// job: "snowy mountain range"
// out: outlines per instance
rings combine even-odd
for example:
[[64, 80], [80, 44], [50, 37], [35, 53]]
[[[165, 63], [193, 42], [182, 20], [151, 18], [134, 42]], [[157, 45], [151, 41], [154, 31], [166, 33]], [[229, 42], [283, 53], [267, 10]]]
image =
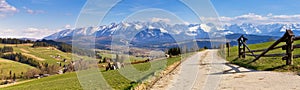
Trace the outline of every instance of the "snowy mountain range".
[[[67, 29], [53, 34], [44, 38], [45, 39], [55, 40], [58, 39], [66, 37], [70, 37], [74, 35], [77, 36], [83, 36], [96, 35], [96, 37], [101, 37], [112, 36], [118, 33], [116, 31], [122, 32], [133, 33], [138, 33], [144, 30], [144, 31], [146, 30], [147, 31], [142, 33], [149, 33], [148, 37], [157, 36], [162, 35], [167, 33], [168, 34], [175, 36], [175, 35], [179, 35], [188, 37], [190, 36], [198, 38], [208, 38], [210, 34], [211, 33], [216, 32], [220, 34], [220, 35], [241, 34], [265, 35], [270, 36], [280, 36], [284, 33], [286, 29], [290, 29], [293, 30], [297, 35], [300, 30], [300, 24], [275, 24], [257, 25], [245, 23], [240, 25], [236, 24], [230, 25], [226, 25], [222, 27], [217, 27], [212, 24], [190, 24], [188, 25], [184, 24], [180, 24], [170, 25], [163, 22], [144, 22], [124, 23], [125, 22], [117, 24], [113, 23], [110, 25], [97, 26], [93, 27], [88, 27], [72, 29]], [[121, 34], [125, 34], [127, 33], [123, 33]]]
[[[209, 32], [206, 31], [204, 31], [208, 29], [202, 29], [203, 25], [198, 24], [194, 24], [186, 25], [182, 24], [170, 25], [163, 22], [152, 22], [154, 23], [146, 22], [135, 22], [133, 23], [118, 23], [120, 24], [112, 23], [111, 25], [107, 25], [91, 27], [79, 28], [73, 29], [69, 29], [63, 30], [59, 32], [53, 34], [44, 38], [44, 39], [48, 39], [53, 40], [60, 39], [65, 37], [78, 36], [83, 36], [96, 35], [96, 37], [109, 37], [117, 34], [121, 32], [123, 33], [121, 34], [127, 34], [134, 35], [131, 33], [135, 33], [135, 34], [139, 33], [143, 31], [147, 31], [142, 33], [148, 37], [162, 36], [164, 34], [179, 35], [183, 35], [188, 37], [191, 36], [195, 36], [204, 34]], [[203, 38], [205, 37], [209, 37], [207, 36], [203, 36]]]
[[286, 29], [290, 29], [294, 31], [295, 35], [300, 35], [300, 24], [273, 24], [257, 25], [246, 23], [242, 24], [238, 24], [226, 25], [219, 27], [213, 24], [178, 24], [172, 25], [162, 22], [136, 22], [128, 23], [122, 22], [120, 23], [113, 23], [109, 25], [97, 26], [63, 30], [46, 37], [43, 39], [51, 40], [55, 40], [67, 42], [71, 41], [73, 36], [79, 37], [94, 36], [97, 43], [103, 45], [108, 44], [114, 39], [121, 41], [129, 41], [130, 44], [137, 45], [160, 45], [163, 43], [168, 43], [178, 41], [183, 41], [197, 39], [204, 39], [218, 37], [227, 37], [234, 34], [235, 36], [238, 34], [258, 35], [263, 36], [273, 36], [278, 37], [282, 36]]

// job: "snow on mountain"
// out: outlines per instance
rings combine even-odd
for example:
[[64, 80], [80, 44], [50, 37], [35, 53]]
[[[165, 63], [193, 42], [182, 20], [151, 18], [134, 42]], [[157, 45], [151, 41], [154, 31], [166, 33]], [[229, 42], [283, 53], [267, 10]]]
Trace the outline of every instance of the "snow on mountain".
[[73, 36], [74, 35], [79, 36], [83, 36], [94, 35], [96, 31], [104, 27], [99, 26], [101, 27], [94, 27], [82, 28], [72, 29], [74, 30], [70, 29], [63, 30], [59, 32], [58, 32], [44, 38], [45, 39], [53, 40], [69, 36]]
[[162, 33], [166, 33], [174, 35], [181, 35], [196, 36], [198, 31], [202, 31], [201, 26], [200, 24], [197, 24], [189, 26], [181, 24], [171, 25], [167, 24], [163, 22], [152, 22], [154, 23], [148, 22], [139, 22], [127, 23], [123, 22], [118, 24], [114, 23], [113, 23], [109, 25], [105, 25], [96, 27], [78, 28], [74, 29], [69, 29], [63, 30], [59, 32], [53, 34], [44, 38], [45, 39], [49, 39], [53, 40], [58, 39], [69, 36], [81, 36], [96, 35], [96, 37], [108, 36], [112, 36], [113, 35], [119, 31], [119, 33], [122, 32], [122, 34], [128, 35], [133, 33], [137, 33], [143, 30], [150, 29], [147, 31], [151, 33], [151, 30], [159, 30], [161, 34]]
[[200, 24], [200, 28], [204, 30], [205, 32], [209, 32], [212, 31], [212, 27], [209, 26], [205, 24]]
[[110, 37], [116, 34], [121, 33], [124, 37], [129, 36], [131, 36], [137, 34], [142, 31], [147, 31], [143, 33], [147, 33], [149, 34], [144, 34], [139, 37], [146, 36], [151, 37], [157, 35], [161, 36], [167, 34], [184, 37], [208, 38], [210, 34], [212, 36], [216, 34], [223, 35], [233, 34], [237, 33], [242, 34], [266, 35], [273, 36], [280, 36], [284, 33], [286, 29], [289, 29], [300, 32], [300, 24], [275, 24], [255, 25], [250, 23], [238, 24], [226, 25], [222, 27], [217, 27], [210, 23], [211, 24], [188, 24], [190, 25], [182, 24], [178, 24], [172, 25], [162, 22], [122, 22], [120, 23], [113, 23], [109, 25], [98, 26], [94, 27], [89, 27], [63, 30], [46, 37], [43, 39], [49, 39], [54, 40], [70, 36], [85, 36], [94, 35], [97, 37]]
[[[292, 29], [290, 30], [296, 31], [300, 30], [299, 25], [300, 24], [268, 24], [262, 25], [246, 24], [245, 23], [240, 25], [235, 24], [226, 26], [223, 27], [225, 28], [224, 32], [231, 32], [232, 35], [232, 33], [247, 34], [261, 35], [274, 36], [282, 36], [282, 34], [288, 29]], [[296, 34], [298, 34], [297, 32]]]

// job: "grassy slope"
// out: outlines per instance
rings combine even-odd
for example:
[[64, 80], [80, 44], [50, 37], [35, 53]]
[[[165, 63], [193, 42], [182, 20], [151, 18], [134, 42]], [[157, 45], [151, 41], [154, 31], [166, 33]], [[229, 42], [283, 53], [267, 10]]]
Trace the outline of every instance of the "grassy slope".
[[[66, 53], [56, 49], [52, 49], [52, 47], [43, 47], [31, 48], [32, 44], [18, 44], [16, 47], [16, 44], [0, 44], [0, 47], [7, 46], [12, 46], [14, 50], [14, 52], [23, 53], [29, 54], [32, 56], [28, 56], [32, 58], [37, 57], [42, 59], [44, 60], [39, 60], [45, 62], [46, 62], [50, 64], [54, 64], [59, 61], [63, 61], [61, 60], [66, 59], [69, 61], [71, 60], [73, 56], [72, 55], [71, 53]], [[130, 60], [144, 60], [147, 58], [145, 58], [130, 56]], [[99, 55], [102, 55], [104, 59], [104, 57], [110, 58], [114, 55], [112, 54], [102, 53]], [[77, 58], [86, 58], [88, 57], [79, 56], [75, 55], [74, 57]], [[60, 58], [54, 58], [50, 56], [56, 56], [58, 55], [62, 57]], [[35, 57], [32, 57], [33, 56]]]
[[[59, 75], [43, 78], [25, 83], [19, 84], [17, 85], [4, 88], [1, 89], [6, 90], [20, 90], [25, 89], [36, 90], [45, 89], [43, 90], [66, 89], [73, 89], [71, 90], [81, 89], [81, 87], [79, 82], [77, 79], [76, 73], [66, 73], [68, 74]], [[131, 87], [137, 83], [133, 83], [133, 81], [129, 80], [123, 76], [116, 70], [112, 70], [110, 71], [102, 71], [102, 74], [105, 78], [108, 83], [115, 89], [127, 89]], [[148, 71], [147, 70], [151, 67], [150, 63], [141, 63], [143, 64], [139, 64], [133, 65], [136, 69], [142, 71], [147, 71], [145, 73], [150, 74], [162, 68], [155, 68], [152, 70], [151, 70]], [[174, 64], [173, 63], [181, 60], [181, 58], [180, 57], [177, 57], [173, 58], [169, 58], [167, 64], [168, 65]], [[157, 65], [159, 64], [163, 62], [161, 61], [154, 61], [152, 65]], [[139, 77], [138, 80], [142, 80], [146, 78], [143, 75], [140, 79]], [[126, 69], [127, 67], [123, 68]]]
[[[45, 47], [31, 48], [32, 44], [20, 44], [16, 46], [17, 45], [5, 44], [0, 44], [0, 47], [3, 47], [4, 45], [8, 46], [12, 46], [14, 50], [14, 52], [30, 54], [32, 56], [28, 56], [35, 59], [37, 58], [33, 58], [36, 57], [43, 59], [44, 60], [40, 60], [40, 61], [49, 63], [50, 64], [54, 64], [59, 61], [63, 61], [61, 60], [66, 59], [70, 61], [72, 57], [73, 56], [69, 53], [65, 53], [60, 51], [56, 49], [52, 49], [49, 47]], [[55, 58], [51, 57], [51, 55], [54, 56], [60, 55], [62, 57], [60, 58]], [[34, 57], [32, 57], [33, 55]]]
[[77, 79], [76, 74], [77, 73], [66, 73], [68, 74], [58, 75], [57, 75], [40, 79], [35, 80], [20, 84], [13, 86], [11, 86], [7, 88], [3, 88], [2, 90], [42, 90], [40, 89], [47, 90], [52, 90], [67, 89], [72, 90], [79, 89], [81, 88], [80, 84]]
[[[38, 90], [42, 88], [45, 89], [81, 89], [81, 87], [79, 81], [77, 80], [76, 73], [67, 73], [69, 74], [57, 75], [40, 79], [12, 86], [3, 89], [12, 89], [16, 90], [23, 89]], [[51, 64], [55, 64], [58, 60], [51, 57], [49, 56], [52, 55], [59, 55], [63, 58], [69, 59], [72, 58], [72, 54], [65, 53], [55, 49], [50, 49], [45, 47], [33, 48], [32, 49], [32, 44], [24, 44], [16, 46], [17, 45], [12, 45], [6, 44], [5, 46], [11, 46], [13, 47], [15, 52], [18, 52], [30, 54], [40, 58], [46, 59], [42, 62], [47, 62]], [[124, 89], [132, 87], [134, 85], [136, 85], [135, 80], [134, 82], [122, 76], [118, 71], [114, 70], [110, 71], [106, 71], [108, 72], [102, 71], [103, 75], [109, 84], [115, 89]], [[147, 71], [146, 74], [146, 76], [141, 75], [141, 76], [136, 78], [137, 81], [141, 81], [150, 77], [157, 71], [161, 70], [163, 68], [152, 68], [154, 69], [148, 71], [147, 70], [151, 67], [151, 63], [141, 63], [143, 64], [139, 64], [133, 65], [136, 69], [142, 71]], [[171, 58], [167, 60], [167, 65], [169, 65], [173, 64], [173, 63], [181, 60], [180, 57], [174, 57], [176, 58]], [[135, 61], [136, 60], [144, 60], [144, 58], [137, 58], [131, 55], [130, 59]], [[162, 61], [154, 61], [152, 65], [153, 66], [158, 65], [162, 63]], [[107, 54], [101, 54], [105, 57], [110, 57], [113, 55]], [[2, 47], [5, 45], [0, 43], [0, 47]], [[101, 70], [105, 70], [102, 67]], [[130, 75], [135, 75], [134, 73]], [[18, 69], [20, 72], [21, 70]]]
[[[129, 56], [130, 60], [134, 62], [135, 61], [145, 60], [148, 58], [144, 57], [146, 58], [132, 56]], [[115, 54], [103, 53], [97, 55], [100, 55], [104, 58], [111, 58], [117, 56]], [[121, 55], [120, 54], [120, 56], [121, 56]]]
[[1, 68], [0, 72], [0, 76], [9, 76], [10, 69], [12, 72], [13, 73], [17, 74], [15, 75], [17, 76], [21, 75], [21, 72], [25, 72], [24, 73], [29, 69], [33, 69], [34, 67], [24, 64], [23, 64], [9, 60], [4, 59], [0, 58], [0, 70]]
[[[262, 70], [273, 71], [273, 70], [278, 71], [300, 71], [300, 58], [294, 59], [294, 65], [290, 66], [285, 66], [285, 61], [282, 60], [282, 57], [263, 57], [259, 59], [259, 60], [255, 62], [250, 64], [245, 64], [249, 62], [250, 62], [255, 58], [247, 55], [245, 59], [239, 59], [238, 56], [238, 50], [237, 46], [233, 46], [235, 47], [231, 47], [230, 52], [230, 56], [226, 59], [232, 63], [237, 64], [239, 64], [238, 65], [254, 69], [258, 70]], [[267, 48], [273, 44], [275, 42], [267, 42], [265, 43], [249, 45], [249, 48], [252, 50], [262, 49]], [[266, 54], [284, 53], [285, 53], [285, 51], [281, 49], [277, 49], [269, 52]], [[293, 53], [296, 54], [300, 54], [300, 49], [295, 49]], [[300, 44], [300, 41], [297, 41], [293, 43], [296, 44]], [[283, 45], [285, 43], [280, 43], [280, 45]], [[262, 52], [257, 52], [259, 53], [255, 53], [255, 54], [259, 54]]]

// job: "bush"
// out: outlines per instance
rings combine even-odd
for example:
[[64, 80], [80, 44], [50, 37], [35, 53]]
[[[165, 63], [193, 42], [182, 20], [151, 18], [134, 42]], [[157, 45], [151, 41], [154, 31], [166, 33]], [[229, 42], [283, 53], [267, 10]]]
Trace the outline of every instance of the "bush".
[[180, 48], [170, 48], [168, 51], [169, 56], [170, 55], [174, 55], [173, 56], [181, 54], [181, 52]]
[[36, 60], [31, 59], [33, 58], [29, 58], [25, 56], [24, 57], [21, 53], [17, 53], [15, 54], [7, 54], [2, 56], [2, 58], [8, 59], [11, 60], [22, 63], [27, 64], [31, 66], [38, 67], [40, 67], [40, 63]]
[[43, 65], [42, 66], [40, 69], [41, 70], [41, 74], [48, 74], [52, 75], [57, 74], [60, 69], [60, 66], [56, 65], [48, 65], [47, 63]]
[[29, 79], [34, 77], [34, 75], [38, 75], [42, 72], [40, 70], [36, 69], [32, 69], [28, 70], [24, 75], [24, 78]]

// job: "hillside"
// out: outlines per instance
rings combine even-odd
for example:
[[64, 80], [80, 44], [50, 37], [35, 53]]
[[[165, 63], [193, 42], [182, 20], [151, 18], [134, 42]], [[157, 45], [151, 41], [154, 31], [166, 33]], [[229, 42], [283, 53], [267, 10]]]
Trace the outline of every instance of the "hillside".
[[17, 44], [19, 45], [13, 44], [0, 44], [0, 47], [6, 46], [10, 46], [13, 47], [15, 53], [22, 53], [24, 55], [34, 59], [34, 60], [38, 60], [38, 61], [50, 64], [54, 64], [58, 62], [63, 61], [65, 59], [69, 61], [70, 61], [72, 57], [71, 53], [66, 53], [56, 49], [57, 48], [51, 47], [39, 47], [33, 48], [32, 45], [34, 44]]
[[14, 72], [18, 78], [20, 76], [22, 72], [24, 73], [28, 71], [30, 69], [34, 69], [34, 67], [28, 65], [13, 61], [5, 59], [0, 58], [0, 70], [1, 68], [0, 73], [0, 78], [9, 77], [9, 72], [12, 71], [12, 75]]
[[[18, 90], [23, 89], [38, 90], [42, 89], [44, 90], [63, 89], [81, 90], [82, 88], [77, 78], [77, 77], [76, 73], [68, 73], [61, 75], [57, 75], [49, 77], [47, 77], [31, 81], [16, 85], [3, 88], [1, 89], [4, 90]], [[137, 83], [138, 82], [129, 80], [123, 76], [117, 71], [119, 70], [104, 71], [103, 68], [100, 68], [102, 74], [111, 87], [118, 90], [121, 89], [129, 89], [132, 87], [136, 86]], [[141, 80], [143, 81], [148, 78], [153, 76], [152, 72], [153, 73], [162, 69], [162, 68], [153, 66], [155, 67], [151, 70], [147, 70], [151, 67], [150, 63], [140, 63], [142, 64], [137, 64], [133, 65], [137, 70], [142, 71], [146, 71], [144, 75], [139, 76], [137, 79], [138, 81]], [[167, 66], [171, 65], [176, 62], [181, 60], [181, 57], [173, 57], [175, 58], [171, 58], [167, 59]], [[157, 65], [161, 64], [163, 60], [158, 60], [160, 61], [156, 61], [150, 62], [154, 64], [152, 65]], [[94, 75], [94, 73], [90, 73], [90, 74], [85, 75], [82, 77], [89, 77]], [[97, 87], [91, 87], [91, 89], [94, 88], [94, 89]], [[129, 67], [126, 67], [122, 69], [125, 69]], [[132, 74], [130, 75], [134, 75], [136, 74]]]
[[[230, 48], [230, 56], [226, 58], [229, 61], [234, 64], [236, 64], [244, 67], [253, 69], [258, 70], [275, 71], [289, 71], [300, 72], [300, 58], [297, 58], [293, 60], [294, 65], [290, 66], [286, 66], [284, 60], [282, 60], [282, 57], [263, 57], [261, 58], [257, 61], [253, 63], [249, 64], [246, 63], [253, 61], [254, 57], [248, 56], [247, 55], [245, 59], [238, 58], [238, 50], [237, 46], [235, 46]], [[249, 45], [249, 48], [252, 50], [262, 49], [267, 48], [275, 42], [267, 42], [265, 43], [255, 44]], [[276, 49], [268, 52], [267, 54], [284, 53], [286, 52], [280, 48], [281, 49]], [[300, 49], [298, 48], [293, 51], [294, 54], [300, 54]], [[300, 41], [295, 41], [294, 44], [300, 44]], [[280, 43], [280, 45], [283, 45], [285, 43]], [[255, 54], [259, 54], [262, 52], [257, 52], [259, 53], [255, 53]]]

